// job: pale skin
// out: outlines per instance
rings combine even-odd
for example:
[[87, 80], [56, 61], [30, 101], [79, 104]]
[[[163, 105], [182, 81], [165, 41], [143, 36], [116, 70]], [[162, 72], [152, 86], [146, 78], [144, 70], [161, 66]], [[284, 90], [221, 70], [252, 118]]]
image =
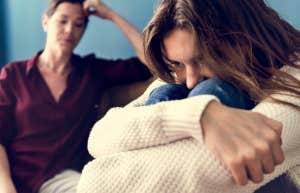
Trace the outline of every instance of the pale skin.
[[[74, 4], [66, 2], [59, 4], [52, 16], [43, 15], [42, 24], [44, 30], [47, 34], [46, 44], [44, 50], [38, 59], [37, 66], [51, 93], [55, 101], [58, 103], [67, 86], [67, 78], [71, 71], [72, 67], [70, 60], [73, 51], [80, 41], [84, 33], [85, 29], [84, 19], [88, 15], [93, 15], [103, 19], [107, 19], [116, 24], [129, 40], [136, 52], [140, 60], [145, 63], [145, 59], [143, 50], [142, 35], [139, 31], [124, 18], [100, 1], [96, 0], [86, 0], [83, 5], [76, 3]], [[5, 149], [0, 143], [0, 193], [16, 193], [16, 189], [11, 178], [9, 164], [7, 154]], [[89, 7], [94, 7], [95, 11], [91, 13], [89, 11]]]
[[4, 147], [0, 144], [0, 172], [0, 192], [3, 193], [16, 193], [16, 190], [12, 180], [11, 177], [9, 163], [6, 151]]
[[[143, 44], [142, 33], [135, 27], [130, 23], [123, 17], [118, 14], [118, 13], [111, 9], [99, 0], [86, 0], [84, 4], [84, 9], [87, 14], [97, 16], [103, 19], [107, 19], [113, 21], [111, 22], [115, 23], [128, 39], [135, 50], [136, 53], [138, 58], [145, 64], [146, 64], [146, 60], [145, 60]], [[89, 7], [94, 7], [95, 11], [93, 12], [89, 12]]]
[[[258, 184], [263, 180], [263, 175], [274, 171], [275, 166], [283, 162], [284, 158], [283, 152], [281, 148], [281, 140], [282, 124], [276, 120], [270, 119], [261, 114], [245, 110], [235, 109], [225, 106], [220, 103], [214, 101], [209, 103], [200, 119], [200, 123], [203, 129], [205, 144], [222, 162], [231, 172], [233, 179], [238, 185], [246, 185], [249, 179]], [[185, 81], [188, 88], [192, 89], [194, 87], [205, 78], [209, 78], [215, 76], [205, 65], [197, 63], [197, 53], [195, 45], [195, 37], [190, 31], [182, 29], [175, 29], [168, 34], [163, 40], [163, 44], [165, 57], [174, 67], [179, 79]]]

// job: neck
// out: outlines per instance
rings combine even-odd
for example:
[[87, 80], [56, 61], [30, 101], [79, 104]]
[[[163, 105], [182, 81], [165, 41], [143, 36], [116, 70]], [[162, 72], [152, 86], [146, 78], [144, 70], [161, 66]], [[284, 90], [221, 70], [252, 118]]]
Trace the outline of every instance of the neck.
[[70, 61], [71, 55], [64, 55], [60, 53], [48, 52], [50, 51], [45, 50], [40, 56], [39, 58], [38, 65], [41, 70], [45, 70], [54, 73], [61, 74], [65, 74], [70, 71], [71, 67], [71, 63]]

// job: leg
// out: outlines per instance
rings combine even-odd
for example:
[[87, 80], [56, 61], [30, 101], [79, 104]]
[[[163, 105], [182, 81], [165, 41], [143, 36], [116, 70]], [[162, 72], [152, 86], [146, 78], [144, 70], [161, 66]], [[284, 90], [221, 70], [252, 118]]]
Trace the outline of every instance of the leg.
[[164, 101], [176, 100], [186, 98], [189, 91], [187, 87], [185, 85], [173, 84], [166, 84], [168, 85], [164, 85], [153, 90], [150, 95], [148, 100], [146, 101], [145, 105], [149, 105]]
[[218, 97], [222, 104], [224, 104], [231, 107], [245, 109], [250, 109], [254, 107], [254, 104], [249, 97], [244, 91], [240, 90], [229, 83], [225, 82], [218, 78], [211, 78], [200, 83], [195, 87], [191, 91], [188, 96], [189, 97], [206, 94], [214, 95]]
[[76, 193], [76, 191], [79, 180], [81, 174], [79, 172], [72, 170], [63, 170], [62, 172], [56, 175], [52, 178], [45, 182], [41, 187], [39, 191], [39, 193]]

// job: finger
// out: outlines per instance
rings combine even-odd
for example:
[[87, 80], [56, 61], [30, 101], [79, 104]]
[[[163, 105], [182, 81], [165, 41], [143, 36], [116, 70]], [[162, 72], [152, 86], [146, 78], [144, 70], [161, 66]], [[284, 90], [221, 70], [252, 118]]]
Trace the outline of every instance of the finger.
[[87, 2], [84, 2], [83, 7], [83, 9], [86, 15], [87, 14], [89, 13], [88, 10], [90, 6], [91, 5]]
[[233, 177], [235, 183], [239, 185], [246, 185], [248, 183], [248, 179], [246, 169], [244, 165], [237, 161], [234, 161], [228, 164], [230, 165], [228, 166], [231, 173]]
[[262, 165], [259, 159], [255, 159], [247, 161], [247, 166], [246, 166], [248, 177], [249, 175], [250, 180], [254, 182], [254, 183], [258, 183], [262, 181], [263, 180], [263, 176]]
[[262, 167], [263, 173], [268, 174], [273, 172], [275, 168], [274, 159], [273, 155], [272, 157], [273, 154], [267, 153], [265, 154], [263, 154], [262, 163]]
[[269, 117], [264, 117], [264, 120], [267, 124], [268, 125], [277, 133], [280, 138], [282, 134], [282, 132], [283, 127], [282, 123], [276, 120], [268, 118]]
[[278, 143], [273, 144], [272, 150], [274, 163], [276, 165], [281, 164], [284, 160], [284, 154], [282, 149], [281, 146], [280, 142]]
[[255, 143], [256, 147], [258, 150], [259, 154], [261, 157], [262, 166], [263, 172], [267, 174], [273, 172], [276, 164], [275, 163], [275, 157], [280, 156], [280, 155], [281, 154], [275, 155], [278, 151], [280, 153], [281, 149], [280, 144], [280, 138], [277, 133], [273, 130], [272, 129], [265, 128], [262, 133], [261, 136], [263, 140], [257, 141]]
[[[281, 147], [282, 141], [280, 135], [275, 131], [277, 130], [265, 130], [264, 134], [264, 138], [265, 138], [269, 145], [263, 144], [260, 145], [261, 153], [261, 155], [266, 156], [268, 155], [268, 152], [271, 152], [274, 166], [280, 164], [284, 161], [284, 156], [283, 151]], [[280, 126], [282, 124], [278, 123], [280, 124], [276, 126]], [[280, 128], [279, 130], [281, 130]], [[269, 159], [268, 157], [267, 159]], [[265, 147], [267, 148], [264, 148]]]

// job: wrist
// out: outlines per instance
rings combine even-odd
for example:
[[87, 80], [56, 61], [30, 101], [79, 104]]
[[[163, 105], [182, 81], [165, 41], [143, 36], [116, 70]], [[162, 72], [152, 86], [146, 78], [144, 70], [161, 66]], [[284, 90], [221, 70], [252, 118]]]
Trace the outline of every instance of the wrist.
[[107, 19], [111, 20], [113, 23], [117, 23], [119, 17], [120, 17], [117, 13], [112, 10], [110, 10], [108, 14], [106, 15], [108, 15]]
[[223, 105], [215, 100], [212, 100], [206, 107], [204, 111], [200, 120], [201, 127], [202, 129], [204, 139], [208, 128], [210, 128], [210, 125], [213, 124], [214, 117], [219, 116], [221, 116], [218, 114], [222, 112], [221, 111]]

